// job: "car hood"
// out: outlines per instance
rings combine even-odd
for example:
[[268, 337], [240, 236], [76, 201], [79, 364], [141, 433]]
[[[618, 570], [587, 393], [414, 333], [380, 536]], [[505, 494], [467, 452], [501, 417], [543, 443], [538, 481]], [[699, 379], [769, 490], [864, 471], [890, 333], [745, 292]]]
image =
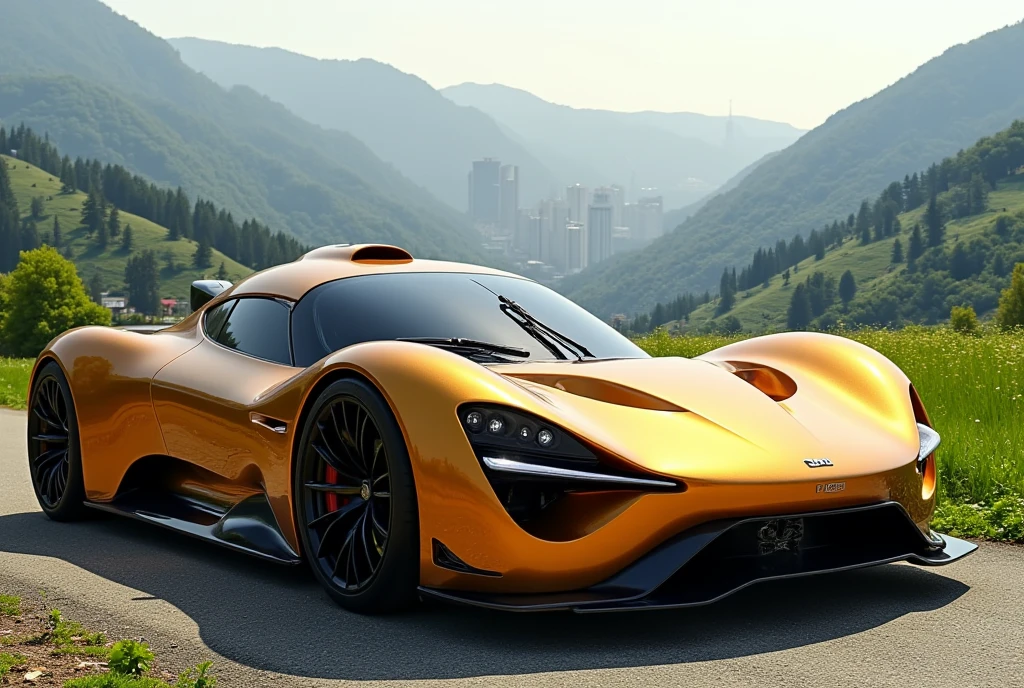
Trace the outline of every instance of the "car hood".
[[[909, 398], [866, 399], [811, 375], [767, 369], [781, 385], [766, 384], [735, 365], [698, 359], [672, 358], [648, 358], [571, 362], [538, 362], [491, 368], [538, 396], [550, 410], [550, 418], [606, 453], [651, 472], [687, 479], [725, 482], [804, 481], [827, 477], [854, 477], [893, 469], [916, 459], [917, 433]], [[828, 458], [833, 465], [825, 471], [813, 471], [804, 460]]]

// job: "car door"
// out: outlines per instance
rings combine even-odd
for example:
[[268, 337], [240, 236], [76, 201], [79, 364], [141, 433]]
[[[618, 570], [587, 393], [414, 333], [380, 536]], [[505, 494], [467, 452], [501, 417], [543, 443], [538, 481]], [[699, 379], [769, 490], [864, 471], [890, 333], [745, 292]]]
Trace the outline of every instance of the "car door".
[[262, 393], [299, 373], [299, 369], [292, 366], [289, 331], [291, 304], [278, 299], [259, 297], [244, 297], [227, 301], [209, 310], [202, 319], [203, 336], [200, 344], [162, 369], [152, 381], [153, 402], [169, 455], [195, 464], [234, 481], [247, 467], [255, 465], [263, 472], [271, 468], [265, 464], [287, 461], [287, 447], [282, 427], [252, 415], [251, 408]]

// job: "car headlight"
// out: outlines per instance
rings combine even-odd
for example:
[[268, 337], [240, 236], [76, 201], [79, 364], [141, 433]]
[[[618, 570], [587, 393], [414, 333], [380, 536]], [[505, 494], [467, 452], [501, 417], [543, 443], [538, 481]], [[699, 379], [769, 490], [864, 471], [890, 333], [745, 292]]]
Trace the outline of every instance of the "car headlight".
[[521, 525], [538, 516], [542, 510], [568, 492], [620, 490], [643, 491], [674, 491], [685, 488], [680, 483], [656, 476], [615, 469], [606, 464], [590, 449], [568, 432], [542, 419], [520, 411], [492, 405], [468, 404], [459, 409], [460, 421], [489, 482], [510, 515]]
[[917, 423], [919, 435], [919, 443], [918, 466], [919, 470], [923, 470], [926, 459], [935, 452], [941, 441], [940, 435], [932, 428], [921, 423]]

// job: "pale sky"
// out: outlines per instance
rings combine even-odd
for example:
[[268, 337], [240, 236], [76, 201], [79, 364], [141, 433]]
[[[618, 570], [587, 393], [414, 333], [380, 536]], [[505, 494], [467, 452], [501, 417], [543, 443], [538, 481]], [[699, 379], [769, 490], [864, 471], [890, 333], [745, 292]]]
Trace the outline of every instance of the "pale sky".
[[417, 75], [438, 88], [463, 82], [498, 83], [525, 89], [547, 100], [572, 106], [632, 111], [644, 109], [724, 114], [732, 98], [735, 113], [789, 122], [806, 129], [815, 126], [837, 110], [873, 94], [952, 46], [1024, 18], [1024, 3], [1015, 0], [713, 0], [321, 0], [103, 0], [160, 37], [191, 36], [259, 46], [276, 46], [316, 57], [344, 59], [372, 58]]

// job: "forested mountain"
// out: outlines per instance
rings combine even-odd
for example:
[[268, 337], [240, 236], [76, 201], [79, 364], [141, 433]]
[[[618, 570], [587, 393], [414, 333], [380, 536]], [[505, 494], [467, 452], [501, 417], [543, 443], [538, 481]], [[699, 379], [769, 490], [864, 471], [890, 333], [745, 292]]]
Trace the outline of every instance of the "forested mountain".
[[605, 316], [617, 312], [633, 313], [650, 309], [656, 301], [668, 301], [681, 292], [703, 290], [717, 284], [723, 266], [741, 263], [757, 248], [800, 233], [804, 235], [846, 213], [893, 179], [899, 179], [1008, 126], [1015, 118], [1024, 117], [1024, 92], [1006, 78], [1011, 65], [1024, 64], [1024, 24], [1015, 24], [949, 50], [875, 96], [848, 107], [755, 170], [732, 191], [715, 198], [677, 230], [638, 252], [617, 257], [565, 281], [564, 292], [588, 308]]
[[725, 269], [720, 276], [718, 298], [685, 294], [634, 320], [630, 329], [640, 332], [684, 318], [683, 329], [800, 329], [844, 324], [897, 327], [912, 323], [931, 324], [947, 320], [953, 306], [971, 306], [981, 316], [994, 311], [1001, 291], [1008, 286], [1013, 265], [1024, 261], [1024, 120], [1018, 120], [1008, 129], [978, 141], [974, 146], [912, 175], [892, 181], [873, 201], [866, 200], [805, 237], [800, 235], [757, 250], [747, 265]]
[[288, 229], [303, 242], [382, 241], [401, 244], [419, 255], [480, 260], [479, 240], [465, 218], [401, 175], [350, 134], [322, 129], [296, 116], [278, 104], [246, 88], [224, 89], [185, 65], [171, 46], [95, 0], [10, 0], [4, 3], [0, 28], [0, 119], [10, 125], [25, 121], [39, 130], [46, 130], [64, 152], [119, 163], [162, 184], [183, 187], [189, 195], [209, 198], [240, 217], [255, 217], [272, 226]]
[[307, 120], [324, 127], [349, 132], [370, 147], [376, 155], [450, 205], [464, 211], [467, 205], [466, 177], [472, 161], [488, 156], [520, 167], [521, 180], [520, 197], [536, 200], [549, 192], [556, 180], [547, 168], [516, 142], [511, 140], [489, 116], [476, 109], [456, 105], [418, 77], [373, 60], [322, 60], [275, 48], [259, 48], [191, 38], [170, 39], [188, 65], [226, 87], [245, 85], [275, 100]]
[[695, 202], [724, 183], [735, 174], [767, 153], [784, 148], [803, 133], [790, 125], [742, 117], [733, 117], [733, 140], [727, 145], [727, 118], [687, 113], [628, 113], [574, 108], [550, 103], [524, 91], [500, 85], [463, 84], [443, 89], [442, 93], [456, 103], [481, 109], [510, 129], [529, 149], [570, 182], [593, 186], [619, 183], [632, 192], [647, 187], [656, 187], [667, 208], [676, 208]]

